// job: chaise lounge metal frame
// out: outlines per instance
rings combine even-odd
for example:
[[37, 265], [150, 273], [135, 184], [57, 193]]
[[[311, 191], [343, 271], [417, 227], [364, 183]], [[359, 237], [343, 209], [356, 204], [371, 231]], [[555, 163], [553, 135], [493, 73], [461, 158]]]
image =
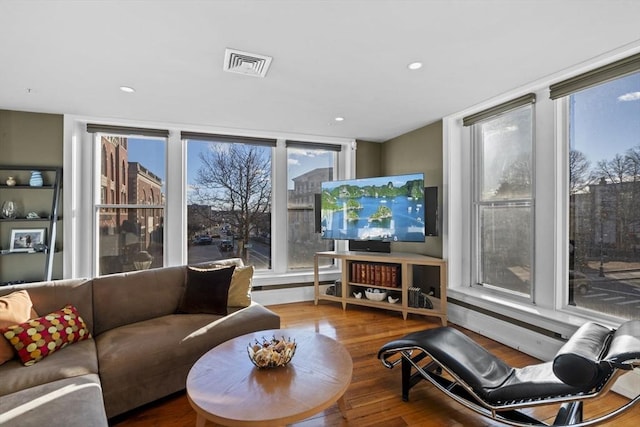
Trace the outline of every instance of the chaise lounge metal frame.
[[391, 369], [401, 363], [402, 371], [402, 399], [408, 402], [409, 390], [423, 379], [427, 380], [447, 395], [466, 407], [484, 416], [503, 423], [519, 427], [544, 426], [549, 425], [524, 413], [522, 409], [545, 405], [561, 404], [552, 425], [584, 427], [610, 420], [620, 415], [640, 401], [640, 395], [605, 414], [583, 421], [583, 402], [604, 396], [611, 388], [619, 376], [640, 366], [640, 320], [630, 320], [614, 330], [593, 322], [588, 322], [579, 328], [560, 349], [552, 361], [519, 368], [512, 367], [486, 350], [460, 331], [451, 327], [441, 327], [412, 333], [386, 344], [379, 349], [378, 356], [384, 366]]

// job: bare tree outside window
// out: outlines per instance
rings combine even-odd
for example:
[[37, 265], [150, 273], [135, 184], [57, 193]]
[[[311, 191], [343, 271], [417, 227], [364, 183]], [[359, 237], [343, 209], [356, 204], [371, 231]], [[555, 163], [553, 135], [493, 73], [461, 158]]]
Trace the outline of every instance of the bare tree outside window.
[[530, 296], [532, 291], [532, 244], [533, 240], [532, 159], [532, 129], [533, 109], [529, 104], [474, 125], [474, 139], [477, 155], [474, 160], [478, 179], [478, 185], [476, 197], [476, 230], [477, 284], [489, 288], [526, 297]]
[[569, 99], [570, 142], [569, 163], [569, 244], [568, 305], [616, 317], [629, 319], [638, 318], [640, 311], [640, 73], [634, 73], [572, 94]]
[[[222, 256], [235, 255], [242, 257], [248, 263], [249, 250], [255, 241], [271, 248], [266, 238], [270, 236], [271, 184], [271, 161], [270, 148], [246, 144], [226, 143], [206, 143], [206, 149], [199, 150], [197, 168], [189, 197], [189, 204], [191, 208], [189, 223], [191, 230], [194, 224], [198, 225], [195, 230], [200, 232], [195, 241], [196, 246], [201, 241], [211, 243], [212, 238], [219, 238], [218, 246]], [[270, 253], [263, 253], [267, 264], [261, 266], [269, 268]], [[202, 222], [205, 218], [209, 222]]]

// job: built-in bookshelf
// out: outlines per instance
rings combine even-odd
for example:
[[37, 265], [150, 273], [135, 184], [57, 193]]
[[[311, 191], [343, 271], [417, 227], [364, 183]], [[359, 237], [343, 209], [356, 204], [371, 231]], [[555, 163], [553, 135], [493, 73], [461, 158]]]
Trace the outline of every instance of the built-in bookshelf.
[[[447, 322], [446, 297], [446, 260], [412, 253], [380, 253], [345, 251], [316, 252], [314, 259], [314, 297], [316, 305], [321, 300], [340, 302], [345, 310], [349, 304], [372, 307], [401, 312], [405, 320], [410, 313], [439, 317], [444, 326]], [[332, 258], [338, 262], [341, 268], [341, 279], [328, 294], [319, 284], [319, 258]], [[414, 269], [417, 265], [438, 269], [437, 283], [414, 283]]]

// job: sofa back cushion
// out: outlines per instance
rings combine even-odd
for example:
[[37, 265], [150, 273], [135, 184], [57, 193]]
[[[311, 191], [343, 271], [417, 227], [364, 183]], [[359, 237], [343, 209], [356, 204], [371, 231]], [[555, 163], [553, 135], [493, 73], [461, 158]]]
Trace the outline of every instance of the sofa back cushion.
[[102, 276], [93, 279], [94, 305], [94, 335], [98, 335], [103, 332], [120, 326], [161, 316], [175, 313], [183, 293], [185, 285], [186, 266], [176, 266]]
[[63, 280], [59, 280], [31, 283], [0, 287], [0, 295], [8, 294], [17, 290], [23, 289], [27, 291], [32, 302], [34, 310], [41, 315], [56, 311], [69, 304], [74, 305], [85, 321], [90, 332], [93, 333], [94, 321], [93, 302], [91, 281], [86, 279], [67, 279]]

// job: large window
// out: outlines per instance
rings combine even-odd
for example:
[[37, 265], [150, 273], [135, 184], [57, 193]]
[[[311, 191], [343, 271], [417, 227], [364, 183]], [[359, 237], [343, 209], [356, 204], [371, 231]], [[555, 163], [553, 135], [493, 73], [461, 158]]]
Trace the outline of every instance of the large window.
[[636, 54], [594, 69], [579, 66], [581, 72], [552, 83], [540, 81], [528, 87], [535, 94], [494, 106], [487, 102], [479, 112], [461, 113], [444, 119], [445, 147], [448, 161], [445, 178], [449, 189], [446, 257], [449, 263], [449, 295], [452, 299], [533, 325], [564, 334], [568, 325], [577, 326], [589, 318], [615, 324], [621, 319], [637, 319], [640, 315], [640, 54]]
[[[68, 216], [71, 245], [64, 258], [67, 268], [75, 277], [94, 276], [150, 268], [200, 263], [238, 256], [257, 269], [256, 282], [260, 287], [312, 281], [313, 256], [316, 251], [332, 249], [334, 242], [320, 239], [315, 230], [314, 206], [312, 200], [324, 180], [353, 178], [356, 146], [352, 140], [318, 137], [315, 142], [299, 141], [294, 135], [262, 136], [255, 132], [239, 135], [202, 130], [192, 131], [174, 127], [155, 129], [114, 124], [87, 123], [82, 119], [73, 120], [73, 137], [65, 141], [65, 150], [72, 154], [65, 164], [73, 171], [71, 191], [72, 211], [77, 210], [78, 215]], [[322, 280], [334, 280], [339, 273], [333, 267], [321, 271]]]
[[[334, 180], [337, 161], [337, 156], [340, 146], [332, 146], [308, 143], [299, 143], [287, 141], [287, 156], [288, 232], [288, 265], [289, 269], [313, 268], [313, 258], [315, 252], [333, 250], [334, 240], [323, 240], [316, 227], [316, 198], [320, 195], [322, 182]], [[318, 261], [323, 265], [331, 264], [334, 260], [322, 258]]]
[[521, 296], [530, 297], [532, 293], [533, 221], [533, 130], [533, 106], [530, 99], [525, 99], [522, 106], [517, 106], [514, 110], [509, 104], [505, 111], [495, 110], [473, 120], [473, 134], [474, 204], [473, 233], [475, 240], [473, 257], [476, 261], [474, 274], [477, 285]]
[[637, 318], [640, 311], [640, 72], [636, 72], [568, 95], [569, 113], [569, 282], [569, 304], [579, 307], [622, 318]]
[[126, 130], [113, 134], [88, 126], [89, 130], [95, 133], [94, 139], [96, 146], [95, 152], [100, 157], [96, 162], [100, 167], [95, 194], [99, 198], [94, 205], [95, 209], [97, 262], [97, 271], [99, 275], [164, 266], [164, 249], [163, 227], [165, 204], [166, 138], [141, 137], [128, 135]]
[[183, 132], [182, 136], [185, 141], [187, 149], [187, 216], [188, 264], [241, 256], [246, 264], [252, 264], [258, 270], [271, 269], [272, 156], [275, 140], [257, 140]]

